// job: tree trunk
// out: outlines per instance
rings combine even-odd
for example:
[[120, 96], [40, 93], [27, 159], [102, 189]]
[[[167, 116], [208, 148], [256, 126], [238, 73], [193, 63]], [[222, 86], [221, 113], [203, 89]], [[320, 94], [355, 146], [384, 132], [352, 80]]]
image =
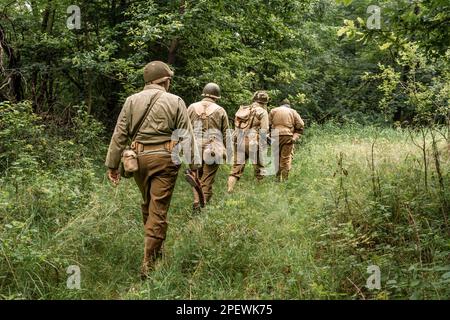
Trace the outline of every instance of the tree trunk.
[[[6, 34], [5, 30], [1, 24], [0, 27], [0, 46], [2, 51], [6, 56], [8, 60], [7, 69], [11, 71], [5, 72], [2, 67], [2, 73], [5, 79], [7, 79], [5, 83], [0, 83], [1, 86], [6, 86], [6, 83], [9, 83], [9, 91], [5, 94], [9, 99], [15, 102], [21, 101], [23, 98], [23, 91], [22, 76], [19, 70], [20, 64], [20, 55], [18, 51], [16, 52], [6, 38]], [[3, 63], [3, 61], [0, 62]]]
[[90, 71], [87, 71], [86, 74], [86, 85], [87, 97], [85, 102], [87, 106], [87, 113], [90, 114], [91, 114], [92, 110], [92, 81], [91, 83], [92, 76], [90, 73]]
[[53, 7], [52, 0], [48, 0], [46, 8], [44, 11], [43, 18], [41, 26], [41, 31], [44, 33], [50, 34], [52, 31], [54, 23], [54, 20], [56, 9]]
[[[42, 111], [45, 104], [49, 107], [52, 102], [53, 98], [53, 76], [50, 71], [46, 70], [39, 78], [39, 73], [37, 70], [33, 76], [36, 81], [36, 87], [33, 91], [34, 94], [33, 101], [35, 101], [35, 108], [36, 112]], [[53, 29], [54, 23], [55, 12], [56, 10], [53, 5], [52, 0], [48, 0], [46, 7], [44, 11], [43, 16], [41, 27], [41, 32], [44, 33], [51, 34]], [[46, 61], [45, 62], [50, 66], [50, 62]], [[38, 89], [38, 84], [40, 84], [40, 88]], [[40, 83], [39, 82], [40, 77]]]
[[[174, 64], [176, 60], [176, 52], [178, 48], [179, 44], [179, 39], [178, 37], [174, 37], [176, 38], [172, 39], [169, 49], [168, 56], [168, 63], [170, 64]], [[185, 12], [186, 5], [185, 0], [181, 0], [180, 3], [179, 12], [180, 16], [183, 16]]]
[[[400, 106], [398, 106], [394, 114], [394, 119], [392, 120], [402, 123], [406, 118], [405, 111], [402, 103]], [[410, 67], [408, 66], [404, 66], [402, 69], [401, 77], [400, 81], [401, 81], [407, 85], [408, 81], [408, 74], [410, 70]]]
[[116, 25], [117, 21], [116, 16], [117, 18], [116, 11], [116, 0], [112, 0], [111, 2], [110, 15], [110, 24], [113, 28]]
[[170, 64], [174, 64], [176, 59], [176, 52], [178, 45], [179, 41], [178, 38], [176, 38], [172, 40], [171, 43], [169, 50], [168, 57], [168, 63]]

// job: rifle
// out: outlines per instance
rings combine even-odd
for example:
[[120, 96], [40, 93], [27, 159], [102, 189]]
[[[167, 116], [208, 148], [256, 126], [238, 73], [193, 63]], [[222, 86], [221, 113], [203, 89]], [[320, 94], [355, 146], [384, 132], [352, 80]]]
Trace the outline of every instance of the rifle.
[[195, 190], [195, 191], [198, 195], [200, 203], [201, 208], [205, 207], [205, 197], [202, 188], [200, 180], [198, 178], [198, 172], [190, 169], [186, 169], [185, 174], [185, 179]]

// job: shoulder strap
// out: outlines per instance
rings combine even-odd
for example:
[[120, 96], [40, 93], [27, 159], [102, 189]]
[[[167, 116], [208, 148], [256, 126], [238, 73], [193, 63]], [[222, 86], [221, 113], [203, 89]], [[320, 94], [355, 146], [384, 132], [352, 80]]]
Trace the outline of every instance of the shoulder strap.
[[214, 103], [210, 104], [207, 108], [209, 108], [207, 115], [210, 116], [221, 108], [218, 104]]
[[194, 105], [194, 110], [197, 115], [200, 116], [205, 112], [205, 108], [207, 108], [201, 103], [203, 102], [199, 102]]
[[202, 116], [200, 115], [204, 114], [208, 117], [209, 117], [215, 112], [220, 109], [220, 106], [214, 103], [204, 103], [204, 101], [200, 101], [202, 102], [198, 102], [194, 107], [194, 109], [197, 115]]
[[145, 120], [148, 116], [151, 110], [155, 104], [157, 100], [161, 97], [164, 92], [164, 91], [160, 90], [162, 91], [158, 91], [150, 100], [146, 111], [144, 115], [141, 119], [139, 124], [134, 134], [133, 135], [132, 142], [134, 141], [142, 126]]
[[248, 128], [251, 129], [253, 125], [254, 121], [254, 119], [256, 116], [253, 104], [250, 108], [250, 118], [251, 116], [250, 122]]

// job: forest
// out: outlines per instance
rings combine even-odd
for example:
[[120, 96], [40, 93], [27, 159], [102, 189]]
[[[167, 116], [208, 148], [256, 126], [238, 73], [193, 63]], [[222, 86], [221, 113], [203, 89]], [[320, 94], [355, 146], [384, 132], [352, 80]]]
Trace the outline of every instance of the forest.
[[[450, 1], [444, 0], [93, 0], [0, 0], [0, 299], [450, 299], [450, 103]], [[276, 107], [287, 97], [306, 123], [303, 137], [297, 144], [290, 180], [277, 185], [272, 177], [256, 185], [249, 169], [234, 194], [226, 194], [226, 177], [231, 168], [223, 164], [218, 173], [215, 199], [200, 215], [191, 213], [192, 193], [187, 183], [179, 177], [169, 213], [170, 224], [164, 257], [148, 281], [141, 281], [138, 275], [143, 234], [139, 208], [140, 194], [133, 181], [125, 180], [116, 188], [106, 179], [104, 162], [111, 134], [126, 97], [144, 89], [143, 66], [156, 59], [168, 63], [175, 72], [170, 90], [189, 105], [200, 100], [205, 83], [219, 83], [223, 93], [219, 102], [232, 122], [239, 106], [250, 104], [254, 91], [266, 90], [270, 95], [269, 109]], [[68, 288], [69, 269], [76, 265], [82, 277], [79, 288]], [[380, 271], [381, 279], [375, 289], [369, 285], [373, 265]]]

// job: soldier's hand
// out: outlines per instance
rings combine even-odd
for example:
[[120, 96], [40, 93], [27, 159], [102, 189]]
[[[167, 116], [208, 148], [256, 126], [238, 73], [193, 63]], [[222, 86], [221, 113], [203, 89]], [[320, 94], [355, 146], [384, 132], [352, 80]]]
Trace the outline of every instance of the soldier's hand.
[[292, 138], [293, 143], [295, 143], [300, 139], [300, 135], [297, 133], [295, 133]]
[[120, 180], [120, 174], [118, 169], [113, 169], [109, 168], [107, 172], [108, 179], [115, 185], [117, 186], [119, 184]]

